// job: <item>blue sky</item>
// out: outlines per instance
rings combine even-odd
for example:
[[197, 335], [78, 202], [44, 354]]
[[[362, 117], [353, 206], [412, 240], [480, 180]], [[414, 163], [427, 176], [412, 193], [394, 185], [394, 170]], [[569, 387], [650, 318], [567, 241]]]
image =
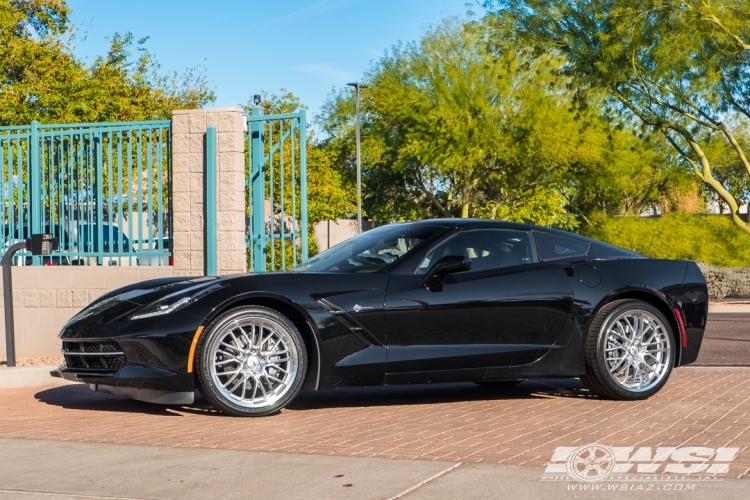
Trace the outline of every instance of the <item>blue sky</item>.
[[132, 32], [135, 38], [149, 36], [148, 48], [166, 71], [182, 71], [188, 67], [205, 65], [207, 75], [216, 92], [215, 107], [228, 107], [247, 102], [252, 95], [262, 90], [277, 94], [282, 87], [294, 93], [315, 114], [333, 87], [340, 87], [361, 77], [364, 71], [388, 49], [399, 41], [418, 40], [424, 30], [447, 16], [462, 15], [467, 11], [467, 0], [203, 0], [130, 0], [122, 2], [94, 0], [68, 0], [77, 33], [75, 43], [75, 54], [89, 63], [107, 50], [109, 36], [116, 32]]

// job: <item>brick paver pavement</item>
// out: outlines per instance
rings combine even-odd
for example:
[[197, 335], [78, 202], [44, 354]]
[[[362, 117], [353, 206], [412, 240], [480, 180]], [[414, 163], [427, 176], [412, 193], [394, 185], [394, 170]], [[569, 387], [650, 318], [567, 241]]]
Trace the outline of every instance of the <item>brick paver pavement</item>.
[[641, 402], [616, 402], [591, 397], [577, 380], [527, 382], [514, 389], [490, 389], [468, 384], [347, 389], [301, 394], [290, 407], [271, 417], [250, 419], [226, 417], [201, 404], [166, 407], [141, 403], [92, 392], [84, 385], [0, 391], [0, 437], [90, 442], [158, 445], [174, 447], [199, 447], [360, 456], [537, 465], [546, 464], [557, 446], [578, 446], [595, 442], [613, 446], [675, 446], [740, 447], [740, 452], [730, 468], [730, 477], [750, 477], [750, 368], [683, 368], [675, 370], [667, 386], [655, 397]]

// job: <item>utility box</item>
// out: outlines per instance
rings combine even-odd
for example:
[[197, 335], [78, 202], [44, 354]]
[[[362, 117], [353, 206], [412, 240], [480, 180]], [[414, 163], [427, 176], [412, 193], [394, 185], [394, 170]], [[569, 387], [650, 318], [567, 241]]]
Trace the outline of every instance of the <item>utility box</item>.
[[36, 234], [26, 239], [26, 250], [31, 252], [34, 256], [41, 255], [49, 255], [53, 252], [59, 249], [59, 240], [50, 234]]

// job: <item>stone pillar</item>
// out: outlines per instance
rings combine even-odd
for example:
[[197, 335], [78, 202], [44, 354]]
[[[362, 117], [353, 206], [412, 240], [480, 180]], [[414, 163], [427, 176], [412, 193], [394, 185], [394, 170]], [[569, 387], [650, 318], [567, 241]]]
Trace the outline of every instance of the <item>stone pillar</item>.
[[219, 274], [246, 272], [245, 241], [245, 158], [244, 151], [246, 122], [242, 110], [237, 108], [221, 108], [219, 109], [185, 110], [173, 110], [172, 133], [172, 199], [174, 270], [176, 275], [204, 275], [206, 271], [205, 246], [204, 188], [205, 170], [205, 134], [207, 126], [215, 126], [217, 130], [217, 182], [218, 188], [217, 205], [217, 261]]

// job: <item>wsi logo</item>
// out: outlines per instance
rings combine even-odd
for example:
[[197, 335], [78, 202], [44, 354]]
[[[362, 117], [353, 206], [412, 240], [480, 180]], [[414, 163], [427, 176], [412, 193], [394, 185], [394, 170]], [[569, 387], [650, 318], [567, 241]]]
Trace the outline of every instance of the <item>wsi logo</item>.
[[[638, 447], [610, 447], [597, 443], [577, 447], [557, 447], [546, 469], [543, 479], [552, 480], [564, 479], [557, 476], [548, 476], [552, 474], [566, 474], [568, 479], [587, 482], [604, 480], [613, 475], [632, 474], [726, 474], [729, 470], [729, 466], [739, 451], [739, 448], [678, 447]], [[623, 476], [614, 476], [609, 480], [623, 480]]]

